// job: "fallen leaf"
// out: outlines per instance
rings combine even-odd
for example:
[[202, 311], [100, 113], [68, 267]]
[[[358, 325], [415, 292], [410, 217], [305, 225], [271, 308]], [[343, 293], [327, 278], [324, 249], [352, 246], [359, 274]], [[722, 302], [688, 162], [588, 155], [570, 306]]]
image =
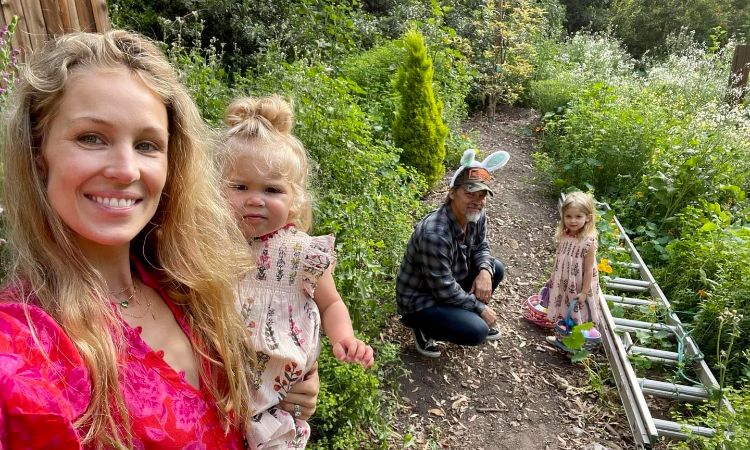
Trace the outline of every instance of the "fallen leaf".
[[429, 413], [436, 416], [443, 417], [445, 416], [445, 412], [441, 409], [439, 408], [436, 408], [428, 410]]

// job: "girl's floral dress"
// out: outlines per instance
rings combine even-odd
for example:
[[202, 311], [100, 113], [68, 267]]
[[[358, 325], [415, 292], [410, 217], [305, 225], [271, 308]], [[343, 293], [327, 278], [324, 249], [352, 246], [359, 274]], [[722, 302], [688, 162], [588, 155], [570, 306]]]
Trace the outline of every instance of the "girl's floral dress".
[[284, 398], [292, 385], [301, 380], [318, 357], [320, 323], [319, 310], [313, 299], [314, 291], [319, 278], [327, 269], [335, 264], [333, 235], [312, 237], [288, 224], [280, 230], [252, 241], [251, 246], [257, 261], [256, 270], [242, 282], [239, 308], [251, 335], [257, 354], [257, 364], [253, 378], [256, 395], [251, 405], [257, 413], [251, 420], [247, 430], [248, 441], [259, 448], [303, 449], [311, 432], [307, 422], [296, 419], [276, 406]]
[[[590, 251], [596, 252], [597, 245], [596, 238], [592, 237], [580, 239], [576, 236], [565, 235], [558, 244], [552, 276], [548, 282], [549, 290], [549, 302], [547, 316], [550, 320], [556, 322], [568, 315], [569, 301], [578, 301], [574, 298], [580, 293], [583, 279], [583, 270], [584, 256]], [[592, 322], [599, 323], [598, 304], [601, 293], [599, 285], [598, 269], [594, 264], [590, 293], [588, 300], [592, 313], [590, 318], [586, 306], [577, 306], [573, 318], [577, 323]]]
[[[55, 320], [39, 307], [19, 302], [21, 294], [11, 286], [0, 292], [0, 449], [83, 449], [80, 436], [84, 430], [76, 430], [73, 424], [86, 410], [91, 398], [91, 375], [73, 343]], [[182, 372], [178, 373], [163, 359], [163, 352], [151, 349], [141, 338], [139, 328], [132, 329], [123, 321], [126, 350], [120, 357], [119, 382], [130, 417], [135, 449], [240, 449], [244, 447], [242, 434], [237, 429], [226, 432], [216, 413], [216, 403], [203, 384], [198, 390], [188, 383]], [[157, 290], [170, 308], [185, 333], [189, 336], [190, 331], [181, 311], [167, 296], [150, 275], [140, 270], [143, 282]]]

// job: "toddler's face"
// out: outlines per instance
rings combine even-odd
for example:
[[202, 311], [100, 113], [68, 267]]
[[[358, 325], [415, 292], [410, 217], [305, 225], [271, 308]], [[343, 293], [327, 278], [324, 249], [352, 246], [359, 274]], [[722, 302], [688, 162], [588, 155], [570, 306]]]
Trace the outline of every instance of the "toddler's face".
[[238, 154], [231, 169], [227, 175], [227, 183], [225, 187], [225, 193], [229, 201], [236, 219], [246, 239], [258, 237], [274, 232], [288, 223], [290, 207], [292, 201], [291, 186], [285, 178], [274, 174], [263, 165], [258, 163], [249, 152], [243, 151]]
[[572, 206], [565, 209], [563, 216], [564, 224], [569, 233], [578, 233], [586, 224], [590, 219], [591, 221], [591, 216], [582, 211], [578, 208]]

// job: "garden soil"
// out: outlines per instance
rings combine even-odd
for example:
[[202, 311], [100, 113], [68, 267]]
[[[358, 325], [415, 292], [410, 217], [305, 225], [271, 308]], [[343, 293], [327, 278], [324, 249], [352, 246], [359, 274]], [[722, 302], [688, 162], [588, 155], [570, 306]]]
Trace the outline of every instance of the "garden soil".
[[[546, 332], [522, 319], [523, 300], [538, 290], [550, 272], [554, 256], [553, 235], [558, 220], [556, 196], [549, 184], [539, 180], [532, 162], [539, 114], [532, 110], [508, 108], [497, 112], [494, 118], [474, 117], [465, 123], [464, 132], [475, 137], [484, 156], [495, 150], [507, 150], [511, 156], [509, 163], [493, 175], [492, 187], [495, 195], [487, 201], [488, 235], [492, 253], [506, 264], [506, 278], [494, 294], [490, 304], [498, 314], [498, 326], [502, 339], [470, 348], [440, 342], [441, 358], [427, 358], [416, 352], [412, 333], [394, 317], [383, 335], [400, 345], [400, 354], [408, 372], [401, 377], [396, 395], [399, 406], [393, 422], [394, 432], [389, 448], [502, 450], [507, 449], [629, 449], [634, 447], [616, 389], [600, 378], [606, 379], [606, 358], [599, 356], [599, 364], [572, 364], [567, 356], [544, 342]], [[445, 198], [450, 170], [440, 187], [430, 194], [426, 201], [436, 206]]]

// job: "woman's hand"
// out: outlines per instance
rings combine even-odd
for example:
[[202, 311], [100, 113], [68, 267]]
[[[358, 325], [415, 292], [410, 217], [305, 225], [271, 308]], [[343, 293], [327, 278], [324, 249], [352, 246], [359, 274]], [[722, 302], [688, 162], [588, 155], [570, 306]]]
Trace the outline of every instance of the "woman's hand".
[[304, 376], [303, 380], [293, 385], [284, 400], [279, 403], [280, 408], [288, 412], [297, 419], [308, 421], [315, 414], [317, 399], [320, 388], [320, 382], [318, 372], [318, 365], [316, 361], [308, 373]]

